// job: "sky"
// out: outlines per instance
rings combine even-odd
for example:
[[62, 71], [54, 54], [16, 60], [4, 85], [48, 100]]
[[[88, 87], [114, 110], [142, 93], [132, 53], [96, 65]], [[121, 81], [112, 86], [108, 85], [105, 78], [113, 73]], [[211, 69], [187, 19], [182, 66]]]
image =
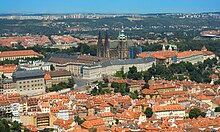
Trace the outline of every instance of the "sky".
[[141, 13], [145, 14], [150, 13], [194, 13], [211, 12], [215, 12], [220, 11], [220, 0], [0, 0], [0, 13]]

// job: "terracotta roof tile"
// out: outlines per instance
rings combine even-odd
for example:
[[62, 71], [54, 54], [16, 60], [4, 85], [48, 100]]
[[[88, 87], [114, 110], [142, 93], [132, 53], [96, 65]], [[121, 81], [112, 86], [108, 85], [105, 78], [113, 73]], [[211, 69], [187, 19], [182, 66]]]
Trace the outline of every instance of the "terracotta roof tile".
[[30, 55], [43, 56], [43, 55], [36, 52], [32, 50], [20, 50], [16, 51], [4, 51], [0, 53], [0, 57], [6, 57], [21, 56], [29, 56]]

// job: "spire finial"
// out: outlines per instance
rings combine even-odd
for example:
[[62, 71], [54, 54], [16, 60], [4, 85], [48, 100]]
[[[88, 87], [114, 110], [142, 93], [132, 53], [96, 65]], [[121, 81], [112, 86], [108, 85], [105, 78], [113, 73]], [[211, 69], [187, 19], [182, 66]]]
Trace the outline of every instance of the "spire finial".
[[122, 23], [122, 31], [120, 32], [124, 32], [124, 27]]
[[165, 43], [164, 45], [163, 43], [162, 51], [166, 51]]

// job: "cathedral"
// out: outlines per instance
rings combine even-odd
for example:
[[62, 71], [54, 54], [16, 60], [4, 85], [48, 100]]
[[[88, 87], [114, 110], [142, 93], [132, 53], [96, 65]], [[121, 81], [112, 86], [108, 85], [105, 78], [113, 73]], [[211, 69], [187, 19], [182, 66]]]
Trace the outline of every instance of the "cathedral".
[[98, 57], [102, 57], [114, 59], [128, 59], [129, 57], [129, 51], [127, 37], [124, 33], [124, 30], [122, 30], [119, 34], [117, 42], [117, 45], [115, 47], [111, 47], [110, 44], [107, 30], [106, 32], [104, 42], [103, 44], [103, 40], [101, 35], [101, 32], [99, 32], [97, 47], [97, 55]]

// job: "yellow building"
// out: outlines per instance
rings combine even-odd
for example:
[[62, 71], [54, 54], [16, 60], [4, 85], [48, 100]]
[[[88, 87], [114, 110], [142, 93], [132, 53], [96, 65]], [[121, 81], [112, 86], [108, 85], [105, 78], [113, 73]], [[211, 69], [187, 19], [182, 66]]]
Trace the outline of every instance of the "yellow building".
[[25, 115], [20, 116], [20, 120], [21, 122], [24, 126], [28, 125], [32, 125], [39, 128], [51, 127], [53, 126], [53, 122], [57, 119], [56, 118], [54, 115], [47, 113], [43, 113], [41, 114]]
[[14, 60], [23, 58], [23, 59], [27, 58], [42, 57], [43, 57], [43, 55], [36, 52], [32, 50], [20, 50], [16, 51], [8, 51], [0, 52], [0, 61], [9, 60]]

